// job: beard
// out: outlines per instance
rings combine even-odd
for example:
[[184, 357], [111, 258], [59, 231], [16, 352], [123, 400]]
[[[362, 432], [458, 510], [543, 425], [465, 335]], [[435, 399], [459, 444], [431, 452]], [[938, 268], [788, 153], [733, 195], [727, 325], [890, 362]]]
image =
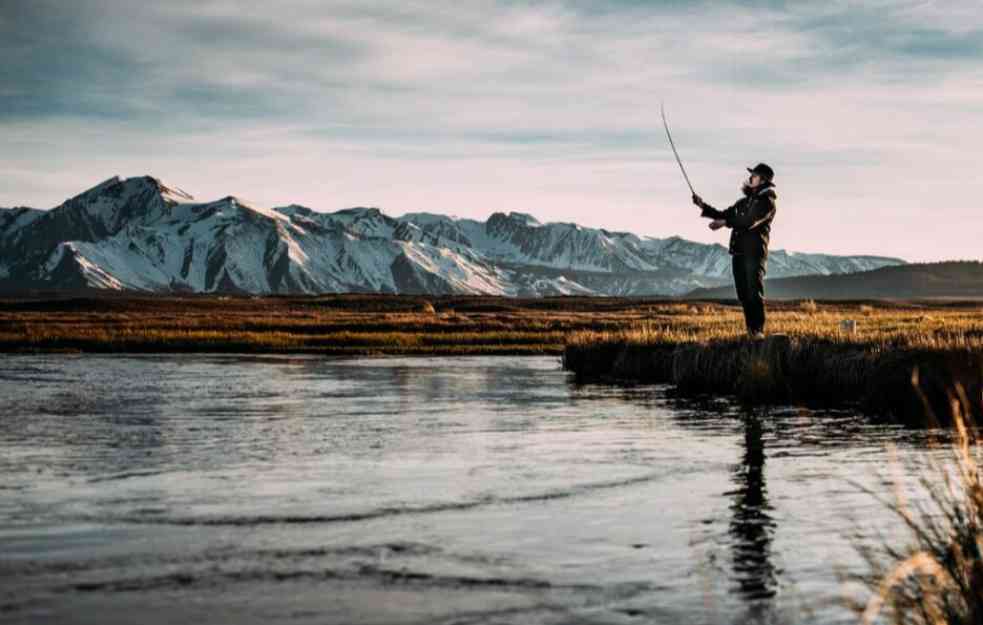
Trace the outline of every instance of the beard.
[[752, 196], [756, 188], [751, 186], [748, 180], [744, 180], [741, 185], [741, 189], [742, 193], [746, 196]]

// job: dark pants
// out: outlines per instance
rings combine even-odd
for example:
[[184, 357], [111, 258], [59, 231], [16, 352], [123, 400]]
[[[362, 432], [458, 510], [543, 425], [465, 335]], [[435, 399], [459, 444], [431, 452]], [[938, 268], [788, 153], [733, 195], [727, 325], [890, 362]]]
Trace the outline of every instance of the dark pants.
[[764, 284], [767, 257], [755, 255], [737, 254], [732, 257], [733, 275], [738, 298], [742, 304], [747, 328], [749, 333], [763, 332], [765, 327]]

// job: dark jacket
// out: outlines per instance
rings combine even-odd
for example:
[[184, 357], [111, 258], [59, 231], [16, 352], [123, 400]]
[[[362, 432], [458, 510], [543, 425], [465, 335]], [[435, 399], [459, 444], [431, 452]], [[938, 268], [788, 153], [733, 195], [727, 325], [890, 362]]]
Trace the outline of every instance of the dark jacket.
[[755, 190], [751, 195], [747, 195], [725, 210], [720, 211], [705, 203], [701, 204], [703, 217], [726, 220], [726, 226], [732, 229], [729, 247], [730, 254], [736, 255], [745, 254], [767, 258], [771, 224], [777, 210], [777, 193], [773, 183], [764, 183], [761, 187]]

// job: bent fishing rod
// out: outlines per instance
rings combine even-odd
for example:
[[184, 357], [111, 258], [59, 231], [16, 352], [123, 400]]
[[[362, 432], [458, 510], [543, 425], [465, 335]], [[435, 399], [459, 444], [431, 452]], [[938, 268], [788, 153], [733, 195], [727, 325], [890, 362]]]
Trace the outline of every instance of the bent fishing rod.
[[674, 144], [666, 117], [664, 102], [661, 102], [661, 113], [664, 126], [669, 142], [677, 162], [686, 182], [692, 193], [695, 197], [697, 195], [692, 185]]

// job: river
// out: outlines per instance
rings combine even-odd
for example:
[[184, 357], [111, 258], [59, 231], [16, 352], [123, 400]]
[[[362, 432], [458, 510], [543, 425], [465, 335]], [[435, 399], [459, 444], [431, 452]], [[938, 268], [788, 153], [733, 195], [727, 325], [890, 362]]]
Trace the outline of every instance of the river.
[[0, 621], [19, 623], [235, 622], [240, 623], [856, 623], [842, 601], [845, 574], [865, 569], [847, 535], [902, 537], [896, 518], [860, 486], [891, 494], [884, 477], [893, 471], [914, 479], [912, 464], [930, 455], [925, 434], [873, 423], [851, 412], [777, 408], [748, 412], [727, 399], [681, 400], [665, 386], [578, 386], [553, 357], [323, 359], [310, 357], [201, 356], [5, 355], [0, 366]]

